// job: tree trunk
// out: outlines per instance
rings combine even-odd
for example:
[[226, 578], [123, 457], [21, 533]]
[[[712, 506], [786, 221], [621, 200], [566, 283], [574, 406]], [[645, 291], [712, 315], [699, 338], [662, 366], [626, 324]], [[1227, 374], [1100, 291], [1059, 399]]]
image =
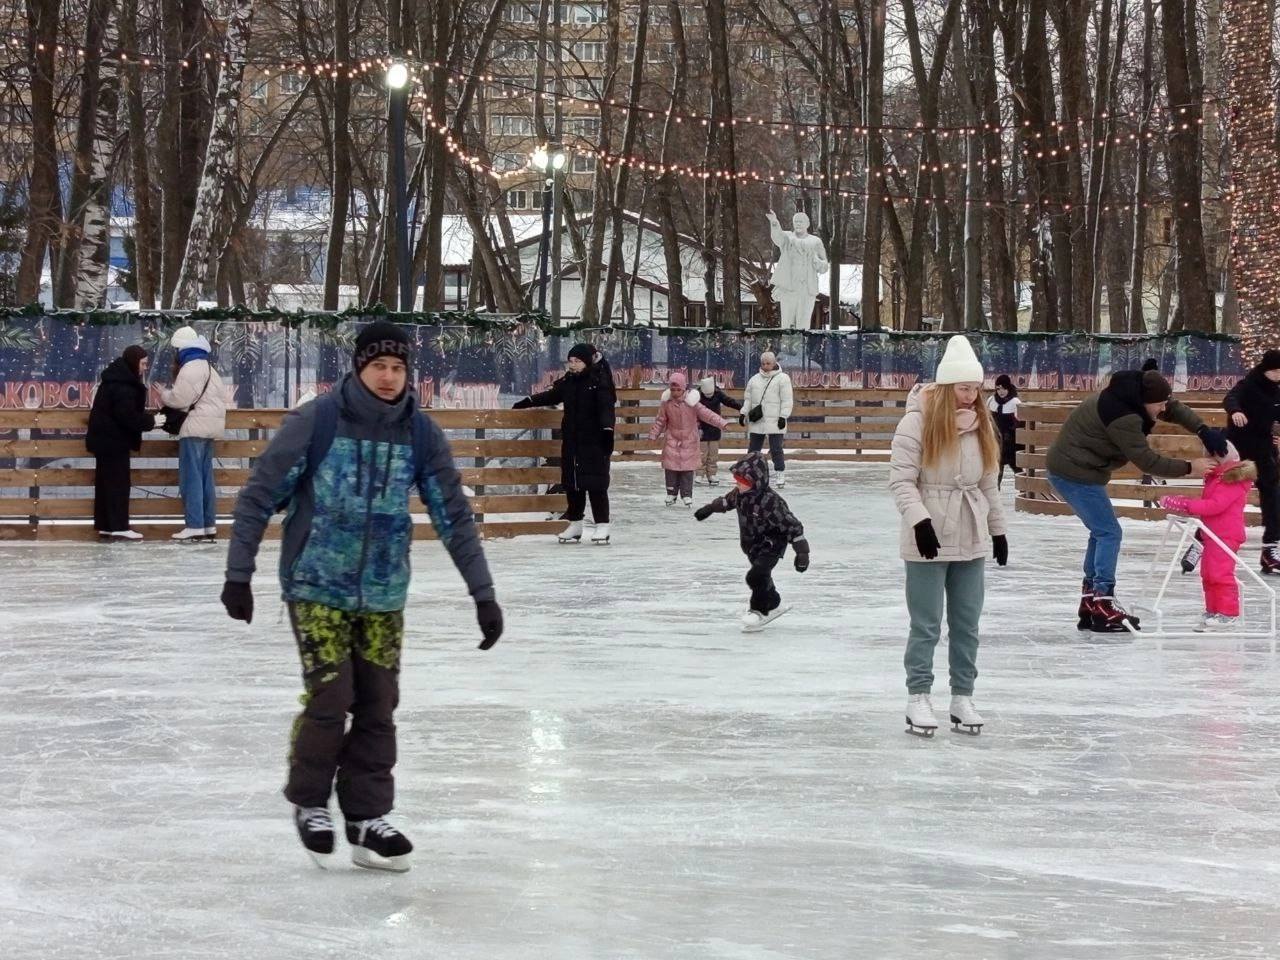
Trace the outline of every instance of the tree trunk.
[[[731, 172], [737, 170], [734, 127], [731, 122], [733, 116], [732, 79], [730, 69], [727, 18], [724, 0], [705, 0], [705, 6], [712, 71], [712, 124], [720, 127], [717, 138], [719, 149], [717, 168]], [[722, 299], [726, 322], [741, 326], [741, 260], [738, 224], [737, 178], [730, 174], [719, 187], [722, 246], [722, 272], [723, 290]]]
[[667, 7], [675, 55], [671, 97], [663, 128], [659, 176], [655, 185], [657, 219], [662, 239], [668, 291], [668, 323], [676, 327], [686, 323], [681, 250], [675, 223], [674, 195], [676, 190], [675, 175], [666, 169], [670, 161], [677, 125], [674, 118], [685, 110], [685, 89], [688, 73], [688, 50], [684, 32], [679, 0], [669, 0]]
[[[624, 162], [619, 164], [610, 202], [610, 252], [601, 313], [607, 321], [612, 317], [616, 288], [624, 270], [623, 235], [624, 231], [623, 214], [628, 191], [630, 165]], [[621, 152], [624, 157], [629, 157], [633, 149], [641, 119], [640, 107], [649, 12], [649, 0], [638, 0], [635, 10], [635, 53], [633, 58], [628, 96], [628, 108], [625, 119]], [[638, 222], [636, 240], [638, 247], [642, 225]]]
[[[612, 152], [612, 121], [615, 111], [602, 109], [600, 113], [600, 127], [590, 234], [586, 260], [582, 265], [583, 297], [582, 320], [585, 325], [592, 326], [609, 323], [612, 317], [601, 314], [600, 306], [601, 272], [604, 253], [605, 229], [609, 221], [609, 211], [613, 202], [611, 164], [606, 159]], [[621, 3], [611, 0], [606, 5], [607, 13], [604, 73], [602, 80], [601, 100], [606, 103], [613, 98], [620, 58]]]
[[879, 295], [883, 240], [883, 220], [886, 197], [884, 139], [881, 131], [884, 121], [884, 67], [887, 0], [874, 0], [867, 9], [868, 21], [865, 27], [867, 39], [867, 67], [863, 80], [863, 110], [864, 124], [868, 129], [865, 141], [866, 197], [863, 219], [863, 266], [860, 309], [862, 329], [874, 331], [882, 328], [879, 306]]
[[228, 13], [226, 46], [215, 99], [213, 117], [203, 170], [196, 196], [196, 202], [174, 296], [175, 306], [194, 308], [211, 272], [211, 254], [233, 162], [238, 133], [240, 96], [253, 15], [253, 0], [235, 0]]
[[[1087, 116], [1092, 112], [1086, 68], [1086, 35], [1090, 26], [1092, 0], [1059, 0], [1058, 7], [1061, 14], [1058, 24], [1063, 115], [1059, 145], [1066, 153], [1065, 163], [1055, 163], [1054, 169], [1062, 179], [1062, 197], [1071, 208], [1055, 210], [1054, 225], [1062, 225], [1055, 237], [1055, 267], [1063, 281], [1059, 286], [1060, 310], [1064, 329], [1090, 331], [1095, 328], [1095, 319], [1089, 311], [1095, 264], [1089, 253], [1090, 235], [1086, 228], [1086, 194], [1082, 166], [1078, 119]], [[1098, 72], [1106, 72], [1106, 60], [1100, 59]], [[1052, 84], [1051, 74], [1046, 73], [1046, 79]]]
[[1028, 161], [1028, 180], [1034, 215], [1028, 221], [1028, 229], [1032, 231], [1034, 283], [1032, 330], [1057, 331], [1067, 318], [1062, 316], [1063, 301], [1059, 297], [1059, 286], [1070, 284], [1069, 251], [1065, 253], [1065, 273], [1061, 272], [1062, 259], [1057, 250], [1059, 237], [1053, 226], [1049, 209], [1062, 202], [1047, 154], [1057, 149], [1057, 140], [1052, 131], [1052, 96], [1047, 67], [1050, 61], [1047, 37], [1045, 0], [1030, 0], [1028, 11], [1027, 40], [1023, 54], [1022, 75], [1027, 102], [1026, 115], [1031, 129], [1044, 134], [1041, 140], [1033, 141]]
[[[128, 124], [128, 138], [134, 210], [134, 266], [139, 307], [147, 311], [156, 307], [156, 284], [155, 261], [156, 227], [151, 191], [149, 139], [142, 96], [143, 81], [140, 64], [131, 61], [120, 70], [120, 81]], [[139, 48], [137, 28], [138, 0], [123, 0], [119, 17], [120, 46], [125, 50], [135, 50]]]
[[55, 61], [59, 8], [58, 0], [26, 0], [26, 13], [30, 31], [27, 38], [27, 60], [31, 66], [30, 85], [32, 170], [28, 187], [27, 233], [22, 248], [16, 284], [16, 295], [19, 303], [26, 304], [39, 300], [41, 278], [46, 255], [55, 241], [61, 225], [61, 204], [58, 190], [56, 118], [54, 96]]
[[[986, 198], [985, 245], [992, 329], [1017, 331], [1017, 302], [1014, 263], [1009, 247], [1010, 219], [1005, 208], [1003, 143], [1000, 128], [1000, 104], [997, 91], [994, 35], [996, 27], [990, 4], [995, 0], [971, 0], [970, 9], [974, 21], [977, 43], [978, 102], [982, 105], [985, 132], [982, 136]], [[1017, 177], [1015, 168], [1010, 171], [1011, 178]]]
[[[110, 252], [111, 180], [117, 145], [117, 119], [119, 107], [118, 71], [114, 60], [103, 60], [97, 81], [97, 97], [90, 169], [86, 187], [82, 237], [76, 245], [78, 265], [74, 278], [74, 303], [77, 309], [95, 309], [102, 306], [107, 286]], [[117, 26], [113, 0], [104, 0], [102, 43], [108, 51], [117, 47]], [[64, 252], [64, 264], [70, 255]]]
[[965, 125], [973, 131], [965, 133], [965, 199], [963, 232], [963, 272], [964, 280], [963, 317], [964, 329], [981, 330], [987, 326], [982, 307], [982, 194], [984, 182], [982, 159], [982, 138], [979, 132], [980, 120], [978, 108], [980, 79], [977, 75], [979, 21], [970, 13], [965, 16], [965, 31], [953, 31], [956, 63], [952, 67], [957, 76]]
[[1151, 161], [1151, 143], [1148, 137], [1155, 99], [1156, 83], [1154, 52], [1156, 26], [1153, 0], [1143, 0], [1143, 41], [1140, 77], [1142, 88], [1142, 105], [1138, 130], [1133, 201], [1132, 235], [1130, 244], [1129, 307], [1127, 312], [1129, 331], [1141, 333], [1146, 331], [1143, 297], [1146, 265], [1145, 261], [1147, 214], [1145, 206]]
[[[351, 95], [351, 81], [348, 69], [340, 69], [333, 83], [333, 102], [330, 214], [327, 237], [323, 289], [323, 310], [338, 310], [346, 229], [352, 185], [351, 143], [349, 134]], [[334, 55], [343, 65], [351, 61], [350, 12], [349, 0], [334, 0]]]
[[1208, 282], [1202, 226], [1199, 169], [1201, 105], [1195, 98], [1188, 49], [1196, 43], [1194, 7], [1188, 9], [1185, 0], [1163, 0], [1162, 5], [1166, 84], [1170, 117], [1179, 121], [1169, 136], [1168, 161], [1177, 253], [1179, 315], [1182, 330], [1211, 331], [1215, 326], [1215, 308]]
[[1272, 74], [1272, 17], [1266, 3], [1259, 0], [1226, 0], [1225, 7], [1226, 60], [1229, 65], [1229, 98], [1233, 108], [1229, 123], [1231, 177], [1235, 198], [1231, 236], [1231, 266], [1236, 310], [1243, 339], [1243, 353], [1246, 364], [1258, 361], [1263, 351], [1276, 346], [1280, 332], [1280, 297], [1276, 287], [1275, 264], [1280, 251], [1280, 165], [1274, 148]]

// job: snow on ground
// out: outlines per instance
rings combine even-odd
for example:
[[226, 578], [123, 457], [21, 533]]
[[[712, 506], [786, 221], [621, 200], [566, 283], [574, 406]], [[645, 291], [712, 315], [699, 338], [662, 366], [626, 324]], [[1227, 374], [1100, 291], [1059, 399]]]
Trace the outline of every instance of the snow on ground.
[[[730, 516], [696, 524], [683, 507], [663, 508], [656, 465], [617, 471], [613, 547], [560, 546], [535, 538], [487, 545], [509, 629], [494, 651], [479, 653], [471, 605], [437, 544], [417, 546], [401, 709], [398, 820], [418, 846], [411, 874], [315, 870], [298, 846], [279, 787], [299, 683], [292, 643], [265, 575], [252, 628], [227, 620], [219, 605], [223, 546], [7, 545], [0, 653], [4, 828], [0, 833], [0, 955], [15, 960], [284, 960], [338, 957], [608, 960], [751, 960], [940, 957], [1055, 960], [1273, 957], [1280, 934], [1278, 669], [1267, 648], [1077, 635], [1073, 621], [1081, 531], [1070, 519], [1013, 518], [1011, 566], [990, 571], [977, 700], [990, 725], [978, 739], [943, 731], [927, 742], [902, 732], [904, 613], [896, 520], [881, 466], [797, 465], [786, 495], [810, 531], [814, 566], [805, 576], [780, 566], [780, 590], [797, 608], [761, 635], [738, 632], [745, 569]], [[1130, 544], [1155, 541], [1156, 525], [1129, 525]], [[945, 646], [939, 648], [938, 699], [945, 703]], [[1121, 572], [1132, 584], [1136, 557]]]

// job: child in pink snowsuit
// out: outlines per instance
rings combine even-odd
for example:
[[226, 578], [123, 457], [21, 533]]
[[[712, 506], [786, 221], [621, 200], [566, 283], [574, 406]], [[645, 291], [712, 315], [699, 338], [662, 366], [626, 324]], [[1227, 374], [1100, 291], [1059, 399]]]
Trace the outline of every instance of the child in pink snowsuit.
[[1202, 632], [1231, 627], [1240, 615], [1239, 586], [1235, 576], [1235, 555], [1246, 540], [1244, 512], [1250, 489], [1257, 476], [1257, 466], [1251, 461], [1241, 461], [1234, 446], [1229, 446], [1228, 455], [1205, 476], [1202, 497], [1167, 496], [1161, 499], [1160, 505], [1169, 512], [1197, 517], [1232, 550], [1228, 553], [1210, 537], [1204, 537], [1204, 551], [1200, 566], [1206, 613], [1195, 631]]
[[666, 505], [672, 505], [681, 496], [686, 507], [691, 507], [694, 475], [701, 463], [699, 420], [723, 430], [729, 423], [700, 403], [701, 395], [697, 389], [688, 389], [685, 374], [673, 372], [669, 379], [669, 389], [663, 393], [658, 414], [649, 433], [649, 439], [654, 440], [666, 433], [661, 460], [665, 473]]

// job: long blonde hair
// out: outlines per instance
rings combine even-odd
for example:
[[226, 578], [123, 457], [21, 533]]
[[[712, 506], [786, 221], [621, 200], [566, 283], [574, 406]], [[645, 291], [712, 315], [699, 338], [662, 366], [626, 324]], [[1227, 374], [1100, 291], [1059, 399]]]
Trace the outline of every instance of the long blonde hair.
[[[956, 422], [957, 403], [954, 386], [950, 384], [935, 384], [923, 393], [923, 425], [922, 466], [927, 467], [935, 466], [946, 456], [957, 451], [960, 437]], [[999, 464], [999, 448], [996, 429], [985, 401], [983, 392], [980, 387], [973, 408], [977, 416], [977, 434], [980, 445], [984, 473], [995, 472]]]

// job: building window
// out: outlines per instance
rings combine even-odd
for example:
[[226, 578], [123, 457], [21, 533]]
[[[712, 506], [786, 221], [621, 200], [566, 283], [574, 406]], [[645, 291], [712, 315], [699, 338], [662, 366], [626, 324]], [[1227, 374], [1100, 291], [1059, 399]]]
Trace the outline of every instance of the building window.
[[600, 119], [596, 117], [570, 117], [564, 119], [564, 130], [566, 134], [577, 136], [591, 140], [597, 140], [600, 135]]
[[605, 58], [605, 44], [601, 42], [591, 42], [583, 41], [573, 43], [571, 49], [573, 57], [582, 62], [603, 62]]
[[580, 25], [591, 25], [603, 22], [605, 18], [605, 8], [603, 3], [580, 3], [572, 5], [573, 17], [573, 23]]
[[672, 61], [675, 53], [674, 48], [674, 43], [670, 42], [647, 43], [645, 60], [649, 63], [666, 63]]
[[528, 195], [526, 190], [508, 190], [505, 195], [506, 203], [509, 208], [519, 210], [527, 209]]
[[595, 84], [591, 78], [572, 78], [569, 82], [569, 91], [572, 96], [582, 99], [591, 100], [598, 100], [600, 97], [600, 93]]
[[280, 92], [284, 95], [294, 95], [302, 91], [306, 82], [304, 77], [296, 73], [285, 73], [280, 75]]
[[493, 155], [492, 166], [495, 172], [503, 173], [523, 169], [528, 165], [528, 157], [524, 154], [508, 152], [501, 152]]
[[770, 46], [766, 44], [752, 44], [749, 48], [748, 58], [750, 63], [768, 65], [772, 63], [772, 50]]
[[531, 118], [517, 115], [494, 114], [489, 117], [489, 131], [491, 135], [500, 136], [533, 136], [533, 123]]
[[570, 192], [577, 212], [589, 211], [593, 207], [594, 191], [590, 190], [578, 188], [574, 188]]
[[595, 158], [581, 153], [574, 153], [572, 161], [572, 172], [576, 174], [590, 174], [595, 172]]
[[521, 61], [537, 59], [537, 45], [535, 41], [510, 41], [499, 46], [495, 59], [500, 60], [512, 60]]
[[260, 78], [250, 81], [249, 85], [248, 98], [263, 101], [267, 100], [270, 82], [270, 78]]
[[503, 18], [506, 22], [531, 24], [537, 22], [537, 6], [521, 3], [511, 3], [504, 8]]

